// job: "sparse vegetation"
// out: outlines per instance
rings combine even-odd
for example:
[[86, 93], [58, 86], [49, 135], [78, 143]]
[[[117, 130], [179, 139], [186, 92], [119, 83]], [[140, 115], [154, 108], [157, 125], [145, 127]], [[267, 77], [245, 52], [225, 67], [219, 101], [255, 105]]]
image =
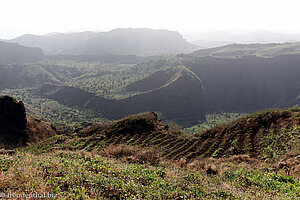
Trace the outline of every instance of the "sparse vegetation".
[[1, 163], [7, 163], [5, 168], [1, 167], [0, 184], [1, 191], [15, 193], [21, 193], [25, 191], [38, 193], [49, 192], [57, 195], [57, 199], [97, 199], [101, 198], [108, 199], [192, 199], [247, 199], [251, 198], [266, 199], [294, 199], [299, 197], [300, 184], [298, 180], [281, 172], [277, 173], [273, 172], [265, 172], [259, 167], [252, 168], [251, 165], [243, 162], [220, 162], [222, 164], [217, 175], [213, 175], [187, 168], [180, 168], [170, 163], [161, 162], [156, 166], [136, 164], [97, 155], [82, 151], [59, 151], [36, 155], [31, 154], [19, 151], [17, 156], [13, 157], [1, 156]]
[[[187, 199], [295, 199], [300, 197], [299, 167], [300, 161], [299, 154], [299, 108], [295, 107], [287, 110], [268, 110], [241, 117], [231, 122], [201, 132], [195, 135], [174, 134], [174, 130], [170, 130], [158, 118], [157, 114], [148, 112], [129, 116], [114, 122], [99, 123], [72, 133], [53, 136], [43, 141], [24, 147], [20, 147], [12, 155], [4, 151], [0, 156], [0, 190], [6, 193], [38, 193], [49, 192], [56, 195], [58, 199]], [[259, 142], [253, 143], [253, 137]], [[276, 164], [282, 158], [284, 162]], [[245, 152], [247, 155], [237, 155]], [[179, 127], [175, 126], [177, 132]]]

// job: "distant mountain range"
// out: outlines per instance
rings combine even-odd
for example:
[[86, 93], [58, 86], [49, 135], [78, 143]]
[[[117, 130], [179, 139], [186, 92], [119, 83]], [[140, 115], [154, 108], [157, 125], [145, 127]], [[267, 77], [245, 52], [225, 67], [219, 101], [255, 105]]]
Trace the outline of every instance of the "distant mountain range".
[[155, 56], [148, 56], [126, 55], [121, 55], [109, 53], [94, 54], [88, 55], [45, 55], [42, 49], [38, 47], [31, 47], [20, 45], [19, 44], [5, 41], [0, 41], [0, 64], [8, 64], [24, 62], [35, 62], [44, 60], [57, 61], [64, 61], [87, 62], [94, 62], [111, 63], [134, 64], [145, 62], [147, 62], [153, 59], [156, 59], [160, 57], [159, 55]]
[[253, 33], [242, 34], [238, 35], [230, 34], [224, 31], [219, 31], [209, 32], [204, 34], [197, 37], [192, 43], [208, 48], [218, 47], [221, 46], [234, 43], [244, 44], [261, 43], [280, 43], [293, 42], [300, 41], [300, 34], [287, 34], [275, 33], [270, 31], [260, 30], [261, 31], [251, 32]]
[[42, 35], [32, 35], [28, 34], [14, 39], [9, 40], [9, 42], [15, 42], [21, 45], [32, 47], [41, 47], [46, 54], [55, 55], [61, 54], [76, 55], [93, 55], [106, 53], [110, 54], [129, 55], [149, 56], [156, 55], [166, 54], [185, 53], [197, 49], [197, 45], [188, 43], [178, 32], [165, 30], [141, 29], [135, 29], [129, 28], [127, 29], [116, 29], [106, 32], [84, 32], [64, 34], [62, 33]]

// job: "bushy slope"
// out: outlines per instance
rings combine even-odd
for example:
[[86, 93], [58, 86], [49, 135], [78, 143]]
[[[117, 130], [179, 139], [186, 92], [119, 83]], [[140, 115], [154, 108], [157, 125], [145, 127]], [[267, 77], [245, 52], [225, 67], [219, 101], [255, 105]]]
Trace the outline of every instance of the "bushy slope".
[[183, 66], [176, 66], [172, 67], [166, 67], [160, 70], [158, 70], [154, 72], [145, 78], [141, 79], [130, 84], [125, 87], [125, 90], [130, 91], [142, 92], [151, 91], [164, 87], [166, 87], [174, 82], [176, 82], [179, 78], [183, 76], [186, 78], [190, 78], [190, 79], [195, 81], [196, 83], [197, 81], [201, 88], [202, 87], [200, 78], [195, 75], [192, 71]]
[[[185, 67], [177, 67], [169, 70], [172, 75], [164, 82], [154, 85], [149, 84], [152, 89], [144, 92], [138, 93], [134, 96], [118, 100], [107, 99], [84, 90], [69, 86], [45, 85], [39, 88], [36, 92], [36, 94], [55, 100], [62, 104], [70, 106], [77, 106], [83, 109], [92, 111], [96, 113], [101, 113], [101, 116], [110, 119], [118, 119], [128, 115], [148, 111], [152, 111], [161, 112], [163, 115], [163, 119], [173, 120], [178, 122], [185, 126], [189, 126], [204, 118], [203, 93], [202, 81], [193, 73]], [[143, 86], [148, 78], [139, 81]], [[162, 73], [168, 73], [168, 70], [161, 72]], [[151, 80], [155, 75], [150, 75]], [[132, 87], [138, 87], [133, 84]]]
[[43, 84], [49, 83], [56, 84], [63, 83], [80, 74], [79, 71], [71, 67], [63, 67], [58, 65], [34, 64], [29, 64], [19, 63], [17, 64], [9, 64], [11, 65], [0, 64], [0, 89], [10, 88], [18, 88], [37, 87]]
[[170, 69], [165, 69], [159, 70], [153, 73], [149, 76], [140, 80], [134, 82], [128, 85], [127, 85], [125, 89], [128, 91], [143, 92], [156, 89], [161, 87], [163, 86], [176, 74], [177, 70], [172, 68], [168, 68]]
[[267, 110], [242, 117], [230, 123], [218, 126], [195, 135], [201, 139], [204, 139], [207, 146], [209, 147], [207, 151], [203, 156], [208, 156], [219, 157], [223, 155], [238, 154], [248, 154], [254, 157], [276, 159], [286, 153], [294, 153], [296, 156], [300, 150], [299, 142], [300, 140], [300, 109], [297, 107], [285, 110]]
[[40, 87], [36, 90], [36, 94], [47, 97], [47, 98], [55, 100], [69, 106], [82, 106], [90, 100], [94, 95], [94, 94], [81, 89], [68, 86], [63, 86], [47, 84], [44, 84], [44, 85]]

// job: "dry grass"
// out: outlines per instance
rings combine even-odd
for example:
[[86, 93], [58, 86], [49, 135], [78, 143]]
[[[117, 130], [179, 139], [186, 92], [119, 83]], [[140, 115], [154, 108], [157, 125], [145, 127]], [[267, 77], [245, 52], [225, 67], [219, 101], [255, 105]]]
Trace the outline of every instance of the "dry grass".
[[[141, 165], [139, 160], [144, 156], [151, 160], [154, 151], [149, 150], [145, 151], [138, 147], [117, 145], [108, 147], [100, 155], [96, 152], [59, 150], [37, 155], [19, 152], [15, 156], [4, 155], [0, 155], [1, 160], [9, 159], [14, 160], [11, 165], [7, 170], [2, 170], [0, 176], [0, 191], [16, 193], [38, 193], [49, 192], [57, 194], [59, 199], [110, 199], [124, 197], [130, 193], [134, 195], [131, 199], [179, 199], [181, 195], [186, 199], [231, 199], [235, 198], [242, 199], [287, 199], [290, 197], [295, 197], [295, 190], [300, 190], [296, 188], [290, 188], [288, 194], [284, 191], [266, 187], [263, 183], [268, 178], [273, 183], [287, 187], [285, 181], [291, 179], [286, 176], [282, 176], [278, 173], [278, 178], [283, 178], [282, 184], [271, 178], [277, 175], [273, 172], [264, 172], [254, 169], [251, 165], [258, 161], [253, 160], [246, 155], [236, 156], [224, 159], [218, 159], [212, 158], [204, 159], [200, 159], [188, 164], [185, 159], [182, 159], [175, 164], [160, 162], [158, 166], [145, 165]], [[128, 157], [133, 163], [136, 158], [136, 164], [128, 163]], [[253, 187], [252, 182], [258, 183], [258, 187]], [[299, 187], [299, 183], [295, 183], [291, 186]], [[144, 197], [138, 196], [141, 192], [145, 195]], [[102, 180], [101, 185], [97, 185], [99, 180]], [[194, 197], [194, 192], [200, 192]], [[233, 175], [233, 180], [229, 177]], [[257, 179], [263, 177], [261, 180]]]
[[[40, 171], [37, 167], [33, 167], [35, 162], [36, 164], [40, 160], [45, 158], [45, 156], [33, 156], [32, 154], [24, 153], [19, 154], [23, 159], [19, 160], [15, 157], [7, 156], [1, 156], [2, 159], [10, 159], [18, 162], [13, 163], [9, 170], [5, 172], [1, 171], [0, 176], [0, 191], [7, 191], [5, 192], [11, 191], [15, 193], [22, 193], [25, 191], [29, 193], [39, 193], [39, 194], [50, 191], [49, 185], [44, 178], [45, 172]], [[53, 157], [49, 153], [46, 157]]]
[[112, 123], [110, 122], [100, 122], [96, 124], [95, 124], [92, 126], [85, 128], [81, 130], [80, 130], [78, 135], [82, 137], [85, 137], [93, 135], [104, 134], [104, 132], [107, 128], [111, 126]]
[[36, 118], [28, 118], [27, 121], [27, 129], [29, 134], [28, 135], [28, 142], [31, 144], [40, 142], [57, 134], [57, 130], [56, 129], [52, 124], [48, 122], [44, 122]]
[[300, 156], [296, 156], [298, 157], [291, 158], [286, 160], [287, 166], [289, 168], [289, 172], [295, 176], [296, 178], [300, 179]]
[[186, 159], [182, 158], [178, 161], [177, 165], [178, 163], [178, 166], [182, 168], [187, 167], [187, 163]]
[[254, 158], [252, 158], [248, 155], [236, 155], [226, 158], [218, 158], [220, 159], [214, 158], [204, 158], [195, 160], [187, 165], [187, 166], [190, 170], [197, 171], [206, 171], [207, 173], [215, 174], [222, 173], [220, 172], [227, 169], [226, 167], [228, 163], [240, 164], [241, 163], [247, 163], [247, 165], [255, 166], [259, 166], [260, 161]]
[[263, 162], [257, 159], [252, 158], [248, 155], [235, 155], [230, 157], [217, 159], [215, 158], [209, 158], [197, 159], [190, 163], [184, 163], [185, 159], [181, 159], [177, 162], [177, 166], [186, 167], [190, 170], [195, 171], [200, 171], [205, 172], [209, 174], [211, 171], [215, 171], [215, 174], [222, 174], [223, 171], [227, 171], [229, 169], [228, 165], [230, 165], [230, 168], [237, 168], [243, 166], [243, 167], [259, 169], [263, 171], [272, 171], [277, 172], [280, 170], [286, 174], [294, 177], [300, 180], [300, 156], [290, 158], [284, 161], [285, 165], [283, 166], [279, 166], [281, 162], [271, 165], [272, 164], [267, 165]]
[[149, 149], [141, 148], [137, 146], [131, 146], [123, 144], [119, 144], [121, 145], [111, 145], [104, 149], [103, 150], [100, 154], [104, 156], [116, 158], [121, 158], [131, 163], [138, 163], [143, 164], [147, 163], [153, 165], [157, 164], [158, 163], [160, 159], [158, 153], [152, 149]]

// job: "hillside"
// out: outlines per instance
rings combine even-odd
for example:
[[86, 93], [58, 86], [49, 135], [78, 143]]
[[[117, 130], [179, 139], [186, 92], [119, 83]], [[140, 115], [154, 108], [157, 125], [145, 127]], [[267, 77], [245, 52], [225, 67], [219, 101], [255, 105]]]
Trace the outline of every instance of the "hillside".
[[[125, 90], [133, 92], [143, 92], [157, 89], [161, 87], [163, 87], [175, 81], [181, 76], [183, 72], [187, 72], [185, 73], [188, 74], [187, 70], [188, 69], [182, 66], [176, 66], [174, 67], [164, 68], [164, 69], [156, 71], [148, 76], [148, 77], [138, 80], [130, 84], [125, 87]], [[195, 79], [197, 79], [196, 76]], [[191, 77], [193, 76], [192, 74]]]
[[297, 104], [297, 100], [300, 93], [299, 86], [299, 81], [300, 69], [298, 64], [300, 61], [300, 55], [284, 55], [267, 58], [252, 56], [248, 56], [241, 58], [228, 58], [202, 57], [194, 56], [191, 54], [179, 55], [170, 59], [162, 59], [139, 65], [136, 69], [136, 73], [145, 73], [145, 71], [152, 69], [153, 71], [164, 68], [166, 66], [172, 66], [183, 65], [199, 77], [203, 83], [206, 113], [219, 112], [254, 112], [260, 109], [280, 107], [289, 107]]
[[277, 43], [261, 44], [257, 43], [253, 44], [231, 44], [219, 47], [198, 50], [192, 53], [192, 55], [203, 57], [209, 56], [227, 58], [232, 58], [250, 56], [271, 57], [280, 55], [299, 54], [300, 52], [300, 42], [297, 42], [293, 43]]
[[[190, 136], [181, 135], [163, 124], [153, 112], [132, 115], [110, 123], [98, 123], [83, 129], [78, 129], [71, 134], [56, 135], [44, 141], [11, 151], [1, 150], [0, 157], [1, 164], [0, 169], [3, 173], [3, 178], [10, 181], [0, 182], [0, 188], [4, 193], [17, 192], [28, 190], [39, 193], [47, 192], [61, 199], [86, 199], [90, 198], [105, 199], [124, 199], [129, 198], [156, 199], [254, 199], [298, 199], [300, 188], [299, 160], [300, 107], [292, 109], [265, 111], [246, 116], [227, 124]], [[251, 155], [239, 155], [244, 152]]]
[[186, 42], [178, 32], [163, 30], [141, 29], [132, 29], [115, 29], [108, 32], [86, 32], [66, 34], [58, 34], [38, 36], [34, 35], [26, 35], [10, 40], [12, 42], [32, 47], [39, 47], [43, 49], [46, 54], [57, 54], [80, 55], [93, 55], [106, 53], [124, 55], [136, 55], [147, 56], [163, 54], [170, 54], [187, 52], [196, 49], [198, 46]]
[[9, 64], [0, 64], [0, 89], [4, 89], [6, 88], [10, 89], [17, 88], [21, 88], [36, 87], [46, 83], [53, 84], [58, 84], [63, 83], [79, 75], [80, 73], [79, 71], [71, 67], [63, 67], [58, 65], [46, 64], [27, 64], [23, 63]]
[[[180, 133], [170, 129], [159, 119], [155, 113], [142, 113], [134, 115], [109, 123], [99, 123], [87, 128], [83, 129], [69, 137], [63, 136], [51, 141], [52, 145], [57, 146], [64, 144], [64, 148], [72, 150], [80, 149], [84, 149], [88, 151], [98, 151], [110, 145], [126, 144], [146, 148], [152, 147], [157, 150], [162, 158], [169, 160], [177, 160], [183, 158], [190, 162], [201, 158], [212, 157], [226, 157], [234, 155], [246, 154], [256, 158], [277, 161], [295, 156], [299, 154], [300, 114], [300, 108], [296, 107], [291, 109], [281, 110], [270, 110], [259, 112], [245, 116], [226, 124], [220, 125], [215, 127], [190, 136], [181, 135]], [[57, 140], [61, 140], [61, 144], [57, 144]]]
[[296, 105], [296, 97], [300, 94], [299, 81], [300, 67], [299, 69], [300, 56], [296, 55], [283, 55], [270, 58], [253, 57], [251, 56], [237, 59], [221, 58], [204, 58], [186, 59], [183, 63], [184, 65], [189, 67], [204, 83], [207, 109], [211, 111], [225, 111], [230, 112], [234, 111], [243, 112], [253, 112], [260, 109], [269, 108], [283, 107]]
[[0, 63], [6, 64], [10, 63], [23, 62], [36, 62], [41, 60], [45, 57], [41, 48], [33, 48], [22, 46], [18, 44], [14, 43], [11, 43], [0, 41]]
[[87, 92], [87, 91], [72, 87], [68, 86], [63, 86], [48, 84], [44, 84], [44, 85], [40, 87], [36, 90], [36, 94], [55, 100], [69, 106], [77, 106], [81, 107], [89, 101], [94, 95], [94, 94]]
[[[202, 81], [191, 71], [184, 67], [178, 67], [171, 70], [170, 71], [174, 70], [175, 72], [169, 79], [160, 86], [154, 84], [157, 88], [148, 91], [128, 98], [123, 99], [118, 102], [122, 105], [120, 109], [124, 112], [123, 116], [136, 113], [148, 111], [156, 111], [162, 113], [162, 119], [175, 121], [183, 126], [189, 126], [203, 120], [205, 111], [204, 102], [204, 90]], [[156, 76], [157, 74], [153, 73], [150, 77], [141, 80], [138, 84], [142, 83], [146, 81], [147, 82]], [[154, 86], [150, 84], [146, 84], [144, 85]], [[120, 118], [121, 114], [117, 117]], [[155, 81], [151, 82], [155, 84]]]
[[[173, 69], [169, 69], [161, 72], [157, 72], [144, 79], [142, 79], [136, 84], [138, 85], [148, 80], [156, 77], [157, 73], [174, 73], [169, 79], [149, 90], [130, 97], [118, 100], [108, 99], [94, 94], [78, 88], [67, 86], [49, 85], [45, 85], [36, 90], [36, 94], [47, 98], [55, 100], [64, 105], [71, 106], [77, 106], [83, 109], [92, 111], [96, 113], [101, 113], [100, 116], [110, 119], [117, 119], [128, 115], [151, 110], [161, 112], [163, 119], [173, 120], [180, 123], [185, 126], [188, 126], [196, 123], [203, 118], [204, 111], [203, 102], [203, 90], [201, 80], [194, 74], [184, 67], [178, 67]], [[130, 85], [134, 88], [136, 86]]]

